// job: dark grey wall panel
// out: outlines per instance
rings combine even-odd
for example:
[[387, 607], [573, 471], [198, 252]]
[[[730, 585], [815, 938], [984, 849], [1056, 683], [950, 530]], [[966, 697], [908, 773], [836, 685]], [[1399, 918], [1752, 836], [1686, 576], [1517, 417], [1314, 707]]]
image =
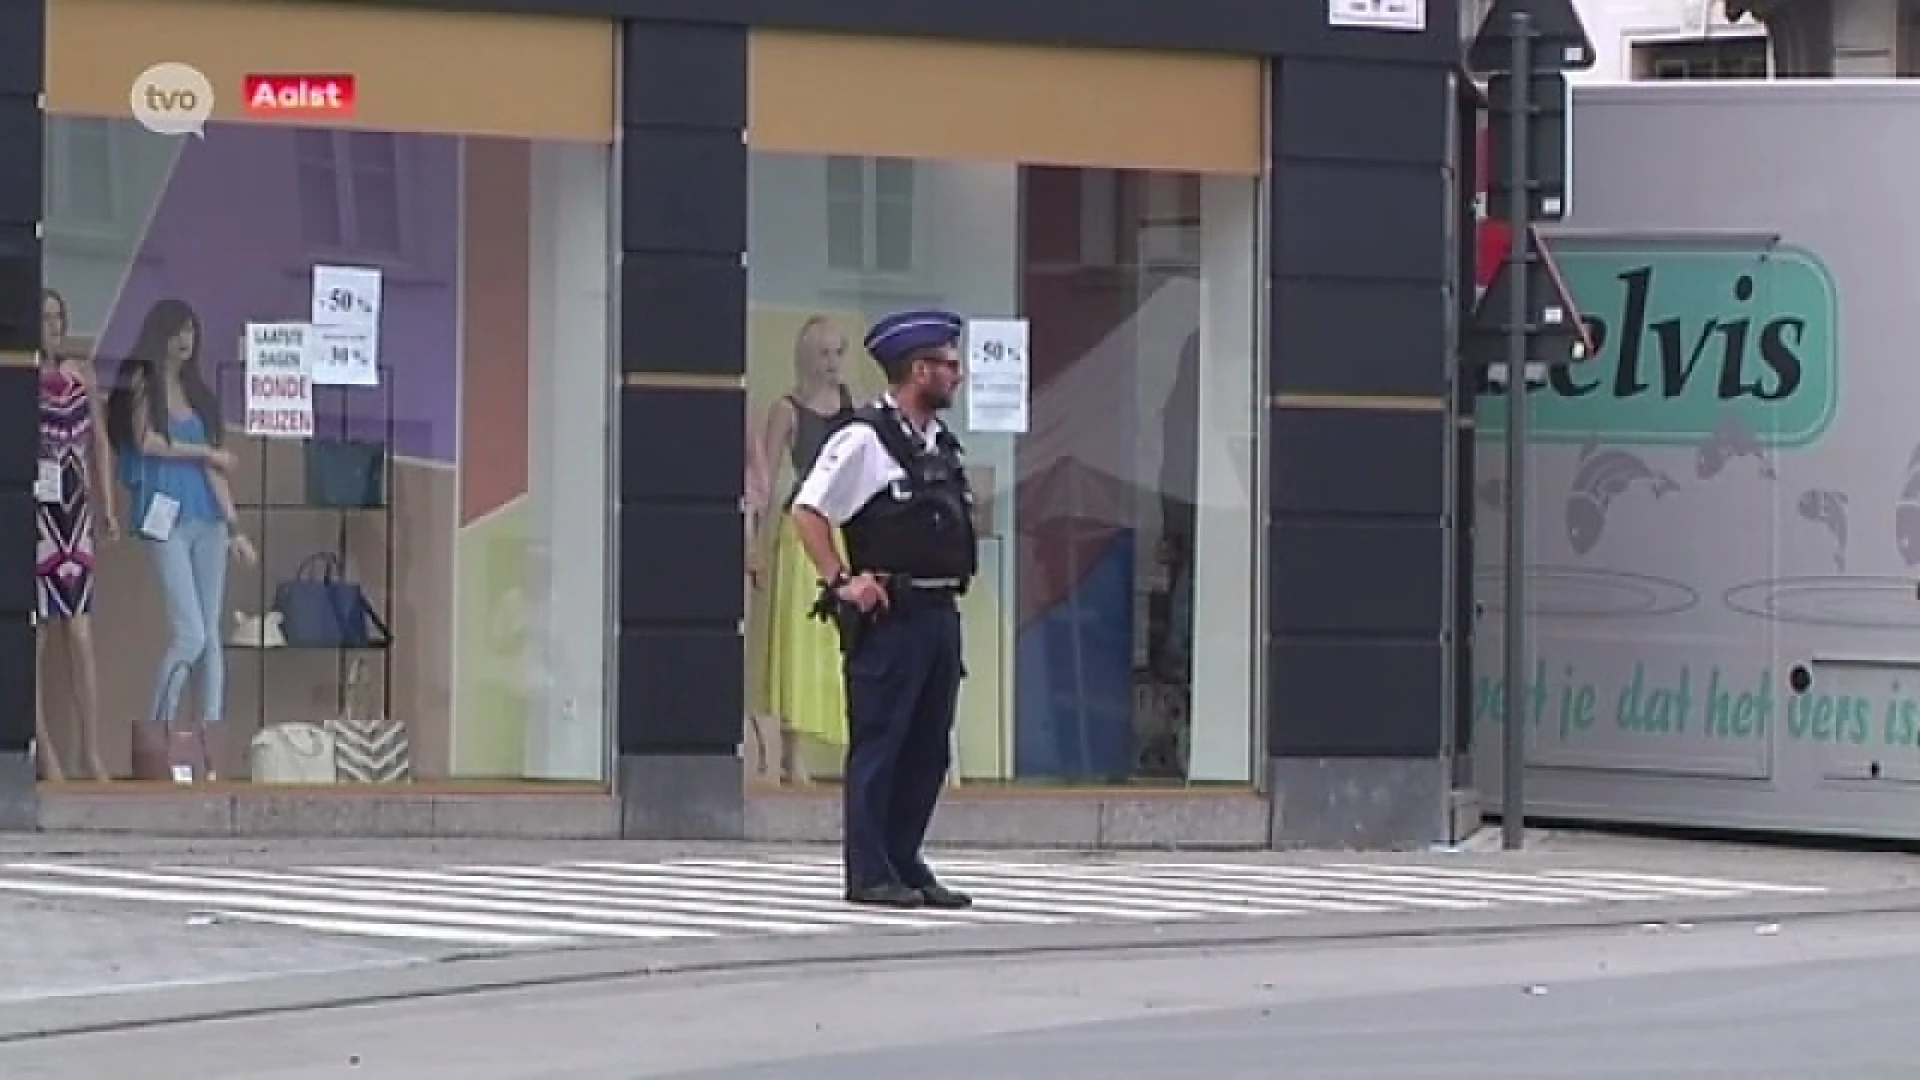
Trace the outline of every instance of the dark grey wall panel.
[[[38, 97], [45, 83], [45, 0], [11, 0], [0, 4], [0, 352], [31, 353], [39, 347], [43, 248], [36, 235], [44, 201], [44, 123]], [[32, 490], [38, 450], [38, 372], [31, 366], [0, 367], [0, 753], [25, 751], [33, 738], [37, 662], [31, 614], [35, 604], [34, 557], [36, 522]]]
[[5, 150], [0, 155], [0, 192], [10, 193], [7, 218], [19, 216], [31, 221], [38, 217], [41, 206], [24, 202], [26, 195], [38, 195], [41, 189], [45, 165], [43, 149], [43, 117], [31, 94], [0, 95], [0, 146]]
[[37, 600], [36, 579], [34, 571], [37, 541], [36, 508], [31, 490], [9, 490], [0, 493], [0, 619], [28, 615], [34, 611]]
[[36, 477], [38, 448], [38, 370], [31, 367], [0, 367], [0, 493], [30, 493]]
[[622, 250], [633, 252], [680, 253], [736, 258], [746, 247], [747, 213], [746, 148], [739, 129], [697, 129], [680, 126], [647, 127], [624, 125], [622, 149]]
[[[734, 754], [740, 742], [744, 712], [744, 641], [735, 629], [692, 630], [679, 627], [661, 630], [633, 628], [620, 631], [619, 676], [623, 754], [728, 756]], [[714, 722], [716, 715], [728, 717], [726, 725]], [[734, 589], [740, 589], [736, 572]]]
[[1433, 448], [1447, 437], [1445, 416], [1439, 411], [1378, 409], [1282, 408], [1272, 411], [1268, 444], [1271, 491], [1270, 510], [1276, 519], [1354, 518], [1365, 519], [1399, 518], [1436, 522], [1444, 511], [1444, 465]]
[[42, 273], [42, 246], [31, 235], [32, 225], [0, 225], [0, 352], [35, 352], [40, 346], [41, 331], [40, 326]]
[[[1441, 646], [1455, 614], [1445, 603], [1442, 582], [1460, 554], [1448, 546], [1444, 522], [1446, 419], [1441, 411], [1295, 408], [1274, 410], [1271, 431], [1272, 520], [1268, 532], [1268, 633], [1277, 650], [1268, 671], [1270, 753], [1362, 757], [1391, 752], [1435, 756], [1447, 742], [1442, 720], [1448, 659]], [[1344, 724], [1326, 719], [1326, 712], [1339, 697], [1333, 671], [1355, 679], [1353, 693], [1363, 700], [1344, 711]], [[1368, 675], [1370, 664], [1393, 665]]]
[[[1446, 303], [1432, 281], [1371, 281], [1346, 278], [1291, 276], [1278, 279], [1273, 284], [1274, 338], [1278, 351], [1273, 362], [1275, 392], [1430, 397], [1445, 393], [1446, 370], [1442, 353], [1437, 355], [1433, 343], [1446, 339]], [[1382, 309], [1394, 312], [1396, 317], [1380, 318]], [[1338, 350], [1325, 347], [1328, 342], [1342, 342]], [[1429, 363], [1409, 362], [1409, 357], [1429, 359]]]
[[35, 629], [24, 613], [0, 612], [0, 752], [20, 753], [26, 751], [34, 737], [36, 662]]
[[1277, 757], [1433, 757], [1437, 752], [1437, 705], [1443, 692], [1441, 647], [1436, 643], [1331, 641], [1310, 639], [1276, 639], [1269, 647], [1270, 754]]
[[744, 489], [746, 402], [744, 391], [627, 387], [621, 393], [620, 422], [620, 489], [623, 506], [683, 503], [736, 507]]
[[747, 55], [739, 26], [684, 22], [663, 33], [657, 24], [629, 22], [622, 26], [623, 68], [621, 122], [633, 126], [680, 126], [709, 130], [743, 127], [747, 109]]
[[621, 674], [617, 742], [620, 754], [733, 754], [742, 733], [744, 652], [740, 631], [744, 548], [739, 505], [745, 488], [745, 391], [727, 383], [745, 373], [747, 303], [743, 254], [747, 240], [747, 33], [741, 26], [690, 20], [633, 22], [622, 26], [620, 370], [638, 378], [622, 388], [620, 413], [620, 519], [617, 563]]
[[1272, 264], [1277, 275], [1344, 278], [1390, 282], [1432, 282], [1437, 302], [1448, 262], [1445, 177], [1437, 160], [1426, 166], [1283, 159], [1276, 177]]
[[[743, 616], [743, 595], [739, 584], [746, 554], [740, 513], [736, 507], [643, 503], [627, 505], [621, 513], [620, 565], [631, 570], [621, 577], [621, 609], [625, 623], [642, 626], [707, 628], [736, 624]], [[709, 581], [727, 579], [736, 585], [731, 589], [702, 589], [658, 586], [688, 581]]]
[[1443, 612], [1442, 570], [1448, 555], [1444, 535], [1437, 523], [1378, 524], [1321, 520], [1313, 522], [1277, 522], [1269, 532], [1271, 626], [1276, 637], [1320, 636], [1364, 640], [1437, 640]]
[[1475, 555], [1475, 537], [1477, 506], [1475, 483], [1476, 438], [1472, 427], [1461, 427], [1457, 436], [1458, 472], [1453, 541], [1455, 586], [1448, 630], [1453, 647], [1454, 697], [1454, 747], [1463, 754], [1473, 746], [1474, 634], [1476, 629], [1479, 588]]
[[1454, 559], [1444, 537], [1449, 432], [1441, 403], [1447, 392], [1449, 285], [1455, 260], [1450, 189], [1455, 55], [1422, 59], [1382, 55], [1333, 63], [1309, 55], [1283, 54], [1270, 81], [1273, 160], [1269, 223], [1269, 384], [1279, 400], [1270, 420], [1268, 746], [1279, 756], [1435, 756], [1444, 744], [1444, 581]]
[[1276, 123], [1286, 160], [1408, 165], [1430, 171], [1447, 158], [1449, 119], [1454, 103], [1450, 71], [1445, 67], [1408, 65], [1403, 63], [1288, 58], [1278, 67]]
[[43, 90], [45, 79], [46, 34], [46, 0], [8, 0], [0, 5], [0, 96], [24, 95], [31, 99]]
[[747, 305], [747, 271], [737, 256], [708, 256], [628, 252], [620, 270], [621, 348], [623, 374], [660, 372], [711, 375], [744, 375], [746, 366], [746, 322], [739, 315]]

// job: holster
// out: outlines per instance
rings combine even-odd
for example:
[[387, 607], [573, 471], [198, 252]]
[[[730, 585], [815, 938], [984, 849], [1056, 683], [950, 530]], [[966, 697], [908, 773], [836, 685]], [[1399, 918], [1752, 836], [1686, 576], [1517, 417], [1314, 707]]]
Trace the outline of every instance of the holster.
[[842, 654], [849, 655], [856, 649], [871, 623], [870, 617], [855, 605], [844, 601], [828, 586], [823, 586], [820, 593], [810, 611], [811, 617], [824, 622], [830, 622], [836, 630]]

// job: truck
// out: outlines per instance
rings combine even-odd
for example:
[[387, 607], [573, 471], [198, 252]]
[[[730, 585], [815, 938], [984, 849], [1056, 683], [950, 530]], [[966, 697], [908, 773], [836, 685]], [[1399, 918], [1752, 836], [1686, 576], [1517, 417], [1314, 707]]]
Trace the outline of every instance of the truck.
[[1803, 81], [1580, 85], [1573, 90], [1571, 214], [1541, 231], [1597, 348], [1531, 392], [1526, 575], [1531, 668], [1511, 709], [1503, 698], [1503, 519], [1514, 499], [1502, 476], [1505, 400], [1490, 390], [1474, 405], [1473, 528], [1473, 771], [1483, 796], [1498, 800], [1504, 722], [1527, 724], [1526, 800], [1529, 817], [1920, 840], [1920, 254], [1920, 84], [1891, 81]]

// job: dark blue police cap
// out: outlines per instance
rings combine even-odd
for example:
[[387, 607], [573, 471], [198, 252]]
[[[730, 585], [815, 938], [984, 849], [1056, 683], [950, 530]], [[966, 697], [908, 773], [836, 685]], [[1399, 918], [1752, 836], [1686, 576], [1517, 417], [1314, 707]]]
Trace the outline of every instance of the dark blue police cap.
[[934, 310], [912, 310], [893, 314], [876, 321], [865, 336], [864, 347], [883, 368], [890, 371], [917, 351], [957, 345], [963, 333], [964, 319], [953, 312]]

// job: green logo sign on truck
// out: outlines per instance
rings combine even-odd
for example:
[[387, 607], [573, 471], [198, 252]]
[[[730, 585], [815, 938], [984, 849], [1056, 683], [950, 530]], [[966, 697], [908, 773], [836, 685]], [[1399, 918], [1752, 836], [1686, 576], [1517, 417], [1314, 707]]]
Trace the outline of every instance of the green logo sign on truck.
[[[1532, 431], [1535, 441], [1584, 443], [1596, 437], [1611, 444], [1687, 444], [1709, 437], [1731, 414], [1765, 447], [1803, 446], [1823, 434], [1837, 406], [1837, 293], [1831, 276], [1815, 254], [1795, 247], [1716, 247], [1693, 243], [1651, 244], [1561, 240], [1552, 244], [1560, 269], [1599, 346], [1598, 355], [1551, 372], [1549, 385], [1533, 393]], [[1496, 393], [1480, 398], [1476, 425], [1481, 436], [1500, 436], [1505, 426], [1505, 396]]]

